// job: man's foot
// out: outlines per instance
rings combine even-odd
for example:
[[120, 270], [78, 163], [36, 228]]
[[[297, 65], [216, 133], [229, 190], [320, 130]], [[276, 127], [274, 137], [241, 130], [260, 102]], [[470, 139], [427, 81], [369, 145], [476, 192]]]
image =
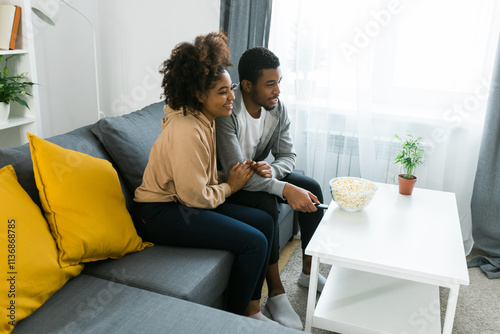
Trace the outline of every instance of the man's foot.
[[303, 329], [303, 325], [297, 313], [293, 309], [285, 293], [270, 297], [269, 297], [266, 304], [274, 320], [284, 326], [295, 329], [301, 330]]
[[276, 323], [276, 322], [270, 319], [263, 314], [262, 313], [261, 311], [258, 312], [250, 316], [247, 317], [258, 320], [265, 322]]
[[[298, 278], [298, 284], [302, 286], [307, 288], [309, 287], [310, 279], [310, 275], [307, 275], [302, 272]], [[319, 273], [318, 276], [318, 278], [317, 291], [321, 293], [323, 289], [326, 282], [326, 278]]]

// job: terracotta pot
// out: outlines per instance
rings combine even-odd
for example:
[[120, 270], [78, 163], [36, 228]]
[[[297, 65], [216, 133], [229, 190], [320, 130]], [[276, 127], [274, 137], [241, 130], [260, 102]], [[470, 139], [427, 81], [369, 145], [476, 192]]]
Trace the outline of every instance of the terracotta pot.
[[417, 177], [412, 175], [412, 179], [407, 179], [403, 178], [403, 174], [399, 174], [401, 175], [398, 175], [399, 187], [399, 193], [403, 195], [411, 195], [415, 184], [417, 180]]

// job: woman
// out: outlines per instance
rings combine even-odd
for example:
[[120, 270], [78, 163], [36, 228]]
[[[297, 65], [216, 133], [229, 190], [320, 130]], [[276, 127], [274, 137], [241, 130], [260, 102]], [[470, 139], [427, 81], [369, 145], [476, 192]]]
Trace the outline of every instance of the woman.
[[260, 313], [260, 295], [269, 257], [273, 236], [273, 221], [270, 215], [262, 211], [242, 206], [224, 203], [226, 198], [243, 187], [252, 175], [252, 170], [244, 163], [237, 163], [229, 173], [227, 183], [218, 183], [217, 178], [215, 136], [215, 118], [231, 115], [234, 96], [231, 79], [227, 69], [231, 64], [225, 35], [219, 33], [211, 33], [206, 36], [198, 36], [193, 43], [181, 43], [174, 48], [169, 59], [164, 62], [161, 72], [164, 76], [162, 84], [166, 104], [164, 111], [166, 117], [162, 119], [162, 131], [152, 148], [141, 186], [136, 189], [134, 200], [137, 204], [133, 214], [138, 233], [146, 240], [159, 244], [187, 247], [222, 249], [232, 252], [236, 257], [228, 285], [227, 310], [237, 314], [244, 314], [263, 321], [272, 321]]

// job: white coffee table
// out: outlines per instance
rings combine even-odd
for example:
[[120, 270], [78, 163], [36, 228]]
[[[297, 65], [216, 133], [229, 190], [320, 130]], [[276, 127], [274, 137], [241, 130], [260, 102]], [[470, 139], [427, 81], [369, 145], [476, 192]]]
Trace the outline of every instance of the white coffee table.
[[[312, 326], [341, 333], [394, 333], [398, 334], [419, 333], [441, 333], [439, 286], [450, 288], [442, 333], [451, 333], [460, 285], [469, 285], [469, 280], [460, 227], [455, 195], [451, 193], [416, 188], [411, 196], [400, 195], [397, 186], [377, 183], [378, 191], [371, 203], [363, 211], [347, 212], [332, 202], [304, 253], [312, 256], [311, 278], [309, 291], [305, 330], [310, 332]], [[317, 276], [320, 262], [333, 265], [325, 286], [316, 306]]]

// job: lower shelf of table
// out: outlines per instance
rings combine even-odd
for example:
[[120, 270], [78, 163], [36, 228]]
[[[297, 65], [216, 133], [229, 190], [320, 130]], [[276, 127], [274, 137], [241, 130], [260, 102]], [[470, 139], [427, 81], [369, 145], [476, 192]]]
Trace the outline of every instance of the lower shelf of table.
[[441, 332], [441, 325], [439, 291], [439, 287], [431, 285], [334, 266], [333, 265], [328, 279], [315, 309], [312, 323], [313, 327], [330, 330], [340, 333], [356, 334], [375, 333], [386, 333], [399, 334], [422, 333], [430, 334]]

